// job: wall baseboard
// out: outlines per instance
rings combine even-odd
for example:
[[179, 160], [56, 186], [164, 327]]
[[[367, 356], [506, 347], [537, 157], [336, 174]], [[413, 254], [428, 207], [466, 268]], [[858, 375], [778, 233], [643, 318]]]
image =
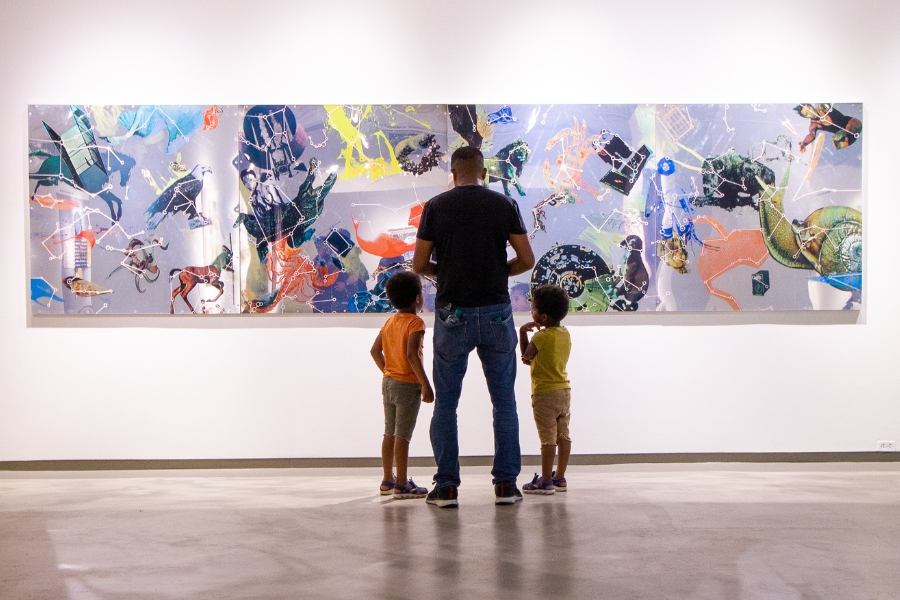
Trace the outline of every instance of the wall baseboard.
[[[0, 461], [0, 471], [100, 471], [232, 469], [330, 468], [380, 467], [381, 459], [377, 457], [351, 457], [347, 458], [279, 458], [257, 459], [160, 459], [138, 460], [66, 460]], [[846, 462], [900, 462], [900, 452], [774, 452], [752, 453], [657, 453], [635, 454], [591, 454], [571, 455], [570, 465], [605, 465], [653, 463], [657, 464], [712, 463], [823, 463]], [[493, 456], [460, 456], [460, 466], [492, 466]], [[432, 457], [410, 457], [409, 465], [415, 467], [434, 467], [435, 463]], [[522, 464], [528, 466], [540, 465], [540, 455], [522, 455]]]

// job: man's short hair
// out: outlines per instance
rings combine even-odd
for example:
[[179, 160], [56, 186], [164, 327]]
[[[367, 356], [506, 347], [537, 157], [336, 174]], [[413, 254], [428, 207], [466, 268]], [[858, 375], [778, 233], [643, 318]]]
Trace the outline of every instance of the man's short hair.
[[557, 285], [542, 285], [532, 291], [532, 305], [538, 312], [546, 315], [556, 321], [560, 321], [567, 315], [569, 307], [569, 299], [568, 295], [564, 289]]
[[451, 170], [468, 174], [476, 174], [480, 176], [484, 168], [484, 158], [483, 154], [478, 148], [471, 146], [464, 146], [455, 150], [451, 156]]
[[408, 308], [414, 304], [418, 295], [422, 292], [422, 286], [419, 276], [410, 271], [399, 271], [390, 276], [385, 285], [385, 290], [392, 305], [399, 310]]

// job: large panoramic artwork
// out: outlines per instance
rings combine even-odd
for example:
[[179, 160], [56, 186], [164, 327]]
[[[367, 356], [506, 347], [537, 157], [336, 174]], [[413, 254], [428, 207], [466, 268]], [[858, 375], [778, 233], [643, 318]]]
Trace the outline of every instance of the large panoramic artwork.
[[[463, 145], [479, 146], [487, 159], [488, 186], [518, 203], [537, 258], [534, 270], [509, 281], [514, 310], [529, 311], [529, 290], [547, 282], [566, 288], [574, 312], [859, 309], [862, 298], [862, 104], [801, 103], [780, 105], [488, 105], [30, 106], [29, 115], [30, 294], [33, 314], [379, 313], [392, 311], [383, 288], [388, 277], [409, 267], [423, 203], [449, 187], [449, 156]], [[433, 311], [434, 285], [426, 281], [426, 308]]]

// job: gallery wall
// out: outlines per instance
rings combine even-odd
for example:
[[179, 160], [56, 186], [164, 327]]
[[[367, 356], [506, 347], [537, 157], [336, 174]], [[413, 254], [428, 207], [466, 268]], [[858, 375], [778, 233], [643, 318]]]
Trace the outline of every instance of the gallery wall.
[[[900, 440], [900, 377], [896, 361], [900, 323], [893, 302], [899, 291], [891, 231], [896, 210], [894, 112], [900, 104], [900, 46], [890, 29], [900, 13], [891, 3], [857, 2], [849, 13], [845, 3], [826, 0], [811, 14], [808, 4], [761, 1], [733, 6], [711, 1], [625, 3], [603, 2], [458, 2], [429, 5], [339, 0], [330, 3], [217, 1], [125, 3], [102, 0], [79, 6], [60, 1], [6, 3], [0, 29], [0, 103], [6, 117], [0, 157], [6, 169], [0, 271], [6, 294], [0, 295], [0, 460], [327, 457], [376, 456], [381, 434], [380, 375], [367, 352], [384, 316], [320, 318], [273, 314], [271, 318], [119, 316], [89, 319], [32, 316], [28, 291], [27, 112], [28, 104], [85, 104], [422, 103], [625, 103], [864, 102], [865, 299], [860, 312], [734, 313], [723, 303], [720, 311], [691, 314], [620, 314], [568, 319], [574, 346], [569, 371], [573, 387], [574, 453], [871, 451], [879, 440]], [[461, 454], [492, 454], [490, 404], [477, 359], [473, 354], [460, 408]], [[530, 415], [527, 371], [521, 368], [517, 384], [523, 453], [537, 454], [538, 440]], [[430, 455], [427, 431], [430, 407], [423, 408], [410, 454]]]

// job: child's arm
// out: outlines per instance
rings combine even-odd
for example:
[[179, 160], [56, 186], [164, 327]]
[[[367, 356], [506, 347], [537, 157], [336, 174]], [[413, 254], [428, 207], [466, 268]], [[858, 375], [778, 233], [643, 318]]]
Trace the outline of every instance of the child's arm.
[[534, 344], [528, 341], [528, 333], [536, 329], [540, 329], [540, 325], [535, 322], [528, 322], [520, 328], [519, 342], [522, 361], [525, 365], [530, 365], [531, 361], [537, 353], [538, 351]]
[[411, 333], [408, 338], [407, 345], [407, 358], [412, 369], [418, 380], [422, 386], [422, 398], [424, 403], [430, 403], [434, 401], [434, 393], [422, 363], [422, 352], [424, 336], [424, 330]]
[[372, 357], [379, 369], [380, 369], [383, 373], [386, 365], [383, 352], [382, 335], [380, 331], [374, 342], [370, 351]]

